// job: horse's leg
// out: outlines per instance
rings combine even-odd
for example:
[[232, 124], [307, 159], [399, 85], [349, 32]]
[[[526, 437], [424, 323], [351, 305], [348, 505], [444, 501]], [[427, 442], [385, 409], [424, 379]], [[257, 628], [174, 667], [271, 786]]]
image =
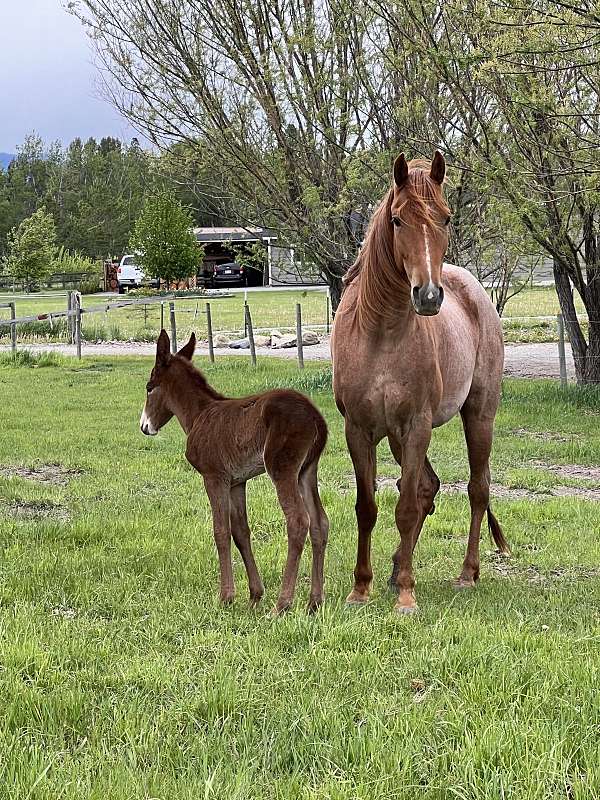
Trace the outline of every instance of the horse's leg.
[[219, 559], [220, 569], [220, 598], [222, 603], [227, 604], [233, 602], [235, 591], [231, 559], [230, 503], [230, 486], [228, 482], [219, 477], [212, 477], [204, 476], [205, 487], [211, 504], [213, 520], [213, 531]]
[[[418, 499], [422, 517], [420, 523], [417, 527], [416, 536], [413, 546], [413, 551], [425, 520], [427, 516], [433, 514], [435, 510], [435, 497], [440, 487], [440, 480], [426, 456], [424, 464], [421, 470], [418, 489]], [[394, 561], [391, 575], [389, 581], [389, 586], [392, 591], [398, 591], [397, 580], [398, 566]], [[401, 458], [396, 457], [396, 452], [394, 451], [395, 443], [390, 442], [391, 448], [394, 455], [401, 464]], [[398, 489], [401, 493], [401, 478], [397, 483]]]
[[300, 477], [299, 486], [310, 520], [309, 530], [312, 549], [312, 559], [311, 592], [309, 602], [309, 611], [316, 611], [324, 599], [324, 563], [325, 551], [328, 538], [329, 522], [321, 502], [318, 489], [317, 472], [318, 462], [313, 462]]
[[250, 598], [250, 603], [253, 607], [259, 602], [264, 593], [264, 587], [255, 562], [251, 546], [251, 533], [248, 523], [246, 505], [246, 484], [242, 483], [231, 487], [230, 494], [230, 528], [235, 543], [242, 557], [248, 578]]
[[[396, 612], [407, 614], [414, 613], [417, 609], [414, 593], [414, 579], [412, 565], [412, 556], [425, 516], [419, 497], [419, 488], [431, 434], [431, 421], [423, 417], [411, 419], [408, 429], [402, 437], [396, 436], [388, 437], [395, 444], [401, 441], [402, 464], [402, 475], [399, 499], [397, 503], [395, 517], [401, 540], [400, 545], [393, 556], [398, 598], [395, 607]], [[432, 507], [430, 501], [428, 510]]]
[[470, 471], [470, 478], [468, 486], [468, 492], [471, 510], [471, 518], [467, 549], [461, 573], [454, 585], [458, 588], [472, 588], [479, 578], [480, 561], [479, 556], [479, 548], [482, 518], [489, 507], [490, 472], [489, 465], [493, 434], [493, 416], [480, 414], [479, 404], [468, 399], [461, 412], [468, 452]]
[[353, 464], [356, 480], [356, 503], [355, 507], [358, 529], [357, 559], [354, 574], [354, 588], [345, 601], [349, 605], [360, 605], [368, 602], [373, 576], [370, 557], [371, 543], [371, 535], [377, 519], [377, 506], [375, 501], [376, 447], [372, 440], [364, 431], [350, 423], [346, 417], [345, 433], [347, 444]]

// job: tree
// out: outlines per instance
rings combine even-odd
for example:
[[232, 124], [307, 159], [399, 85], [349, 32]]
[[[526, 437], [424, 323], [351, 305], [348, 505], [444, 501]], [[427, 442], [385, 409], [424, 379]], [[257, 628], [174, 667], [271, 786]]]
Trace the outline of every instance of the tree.
[[19, 225], [11, 230], [8, 235], [8, 252], [5, 262], [6, 272], [19, 280], [23, 280], [29, 292], [38, 280], [39, 281], [53, 272], [57, 250], [56, 243], [56, 231], [53, 216], [46, 211], [45, 207], [41, 207]]
[[[428, 101], [436, 108], [437, 124], [428, 135], [454, 156], [454, 163], [479, 175], [495, 195], [509, 203], [529, 237], [552, 259], [557, 293], [572, 347], [577, 377], [579, 383], [600, 383], [600, 192], [597, 185], [600, 172], [600, 74], [598, 52], [600, 22], [593, 4], [572, 4], [540, 0], [525, 5], [506, 0], [481, 0], [476, 3], [421, 4], [405, 0], [390, 6], [375, 0], [378, 10], [401, 38], [410, 30], [410, 42], [403, 38], [405, 44], [436, 77], [440, 90]], [[588, 317], [589, 332], [587, 338], [576, 314], [573, 292], [579, 293]], [[403, 57], [396, 56], [396, 63], [401, 70]]]
[[[371, 33], [372, 16], [365, 3], [346, 0], [183, 0], [82, 0], [68, 4], [89, 29], [109, 74], [115, 78], [107, 89], [116, 106], [159, 145], [181, 140], [201, 152], [202, 162], [227, 175], [227, 202], [234, 207], [237, 224], [277, 227], [280, 240], [293, 243], [299, 256], [315, 263], [330, 286], [334, 305], [341, 291], [341, 277], [355, 258], [364, 230], [355, 224], [354, 210], [366, 208], [372, 200], [374, 183], [380, 197], [389, 182], [390, 155], [387, 151], [398, 139], [385, 122], [399, 90], [384, 70], [371, 68], [377, 52]], [[363, 90], [360, 75], [370, 73], [369, 92]], [[358, 178], [357, 165], [364, 173]]]
[[196, 274], [203, 259], [203, 251], [192, 233], [193, 221], [190, 213], [169, 192], [163, 192], [147, 199], [135, 225], [129, 246], [130, 250], [139, 254], [139, 264], [147, 275], [165, 280], [168, 285], [173, 281], [182, 280]]

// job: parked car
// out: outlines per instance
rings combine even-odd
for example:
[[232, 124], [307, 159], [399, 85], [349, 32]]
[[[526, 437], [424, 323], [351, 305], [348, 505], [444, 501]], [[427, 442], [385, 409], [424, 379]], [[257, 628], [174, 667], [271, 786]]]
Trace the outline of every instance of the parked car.
[[247, 286], [248, 284], [245, 272], [244, 267], [236, 262], [232, 261], [214, 265], [212, 277], [210, 277], [208, 282], [210, 286], [215, 287], [221, 285], [228, 285]]
[[136, 255], [131, 254], [122, 256], [117, 272], [118, 292], [121, 294], [125, 292], [126, 288], [138, 288], [144, 285], [149, 285], [155, 288], [159, 288], [160, 283], [159, 279], [147, 279], [141, 268], [136, 265]]

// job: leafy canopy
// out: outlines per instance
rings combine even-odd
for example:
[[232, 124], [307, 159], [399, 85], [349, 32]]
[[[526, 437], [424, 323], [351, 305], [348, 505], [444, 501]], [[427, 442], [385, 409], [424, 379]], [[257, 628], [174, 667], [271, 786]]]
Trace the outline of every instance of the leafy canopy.
[[56, 257], [57, 253], [55, 224], [52, 215], [42, 206], [17, 226], [12, 228], [8, 235], [8, 252], [5, 261], [5, 271], [15, 278], [25, 280], [28, 285], [49, 275], [54, 271]]
[[160, 278], [168, 282], [184, 279], [196, 273], [203, 257], [203, 251], [193, 235], [193, 221], [190, 212], [182, 206], [170, 192], [163, 192], [146, 199], [130, 240], [130, 250], [139, 254], [138, 261], [145, 274], [155, 278]]

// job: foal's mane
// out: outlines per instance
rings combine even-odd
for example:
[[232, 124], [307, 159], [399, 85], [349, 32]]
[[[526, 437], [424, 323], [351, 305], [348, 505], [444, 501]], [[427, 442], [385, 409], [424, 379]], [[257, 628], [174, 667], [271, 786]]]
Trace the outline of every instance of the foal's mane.
[[[402, 266], [397, 264], [394, 252], [394, 226], [392, 222], [392, 207], [394, 196], [394, 183], [390, 188], [372, 215], [363, 245], [356, 260], [344, 277], [346, 287], [356, 279], [360, 278], [358, 301], [358, 320], [361, 327], [375, 327], [381, 316], [392, 317], [393, 311], [389, 302], [390, 296], [408, 297], [409, 286], [406, 274]], [[419, 158], [409, 162], [409, 170], [407, 182], [403, 188], [404, 195], [402, 204], [394, 209], [394, 215], [400, 218], [402, 224], [412, 227], [425, 225], [431, 229], [439, 224], [432, 213], [434, 209], [443, 217], [450, 213], [439, 186], [430, 176], [431, 162]]]
[[180, 367], [185, 372], [189, 385], [193, 390], [209, 396], [212, 399], [224, 399], [224, 396], [215, 390], [208, 382], [204, 375], [192, 362], [181, 356], [176, 359]]

